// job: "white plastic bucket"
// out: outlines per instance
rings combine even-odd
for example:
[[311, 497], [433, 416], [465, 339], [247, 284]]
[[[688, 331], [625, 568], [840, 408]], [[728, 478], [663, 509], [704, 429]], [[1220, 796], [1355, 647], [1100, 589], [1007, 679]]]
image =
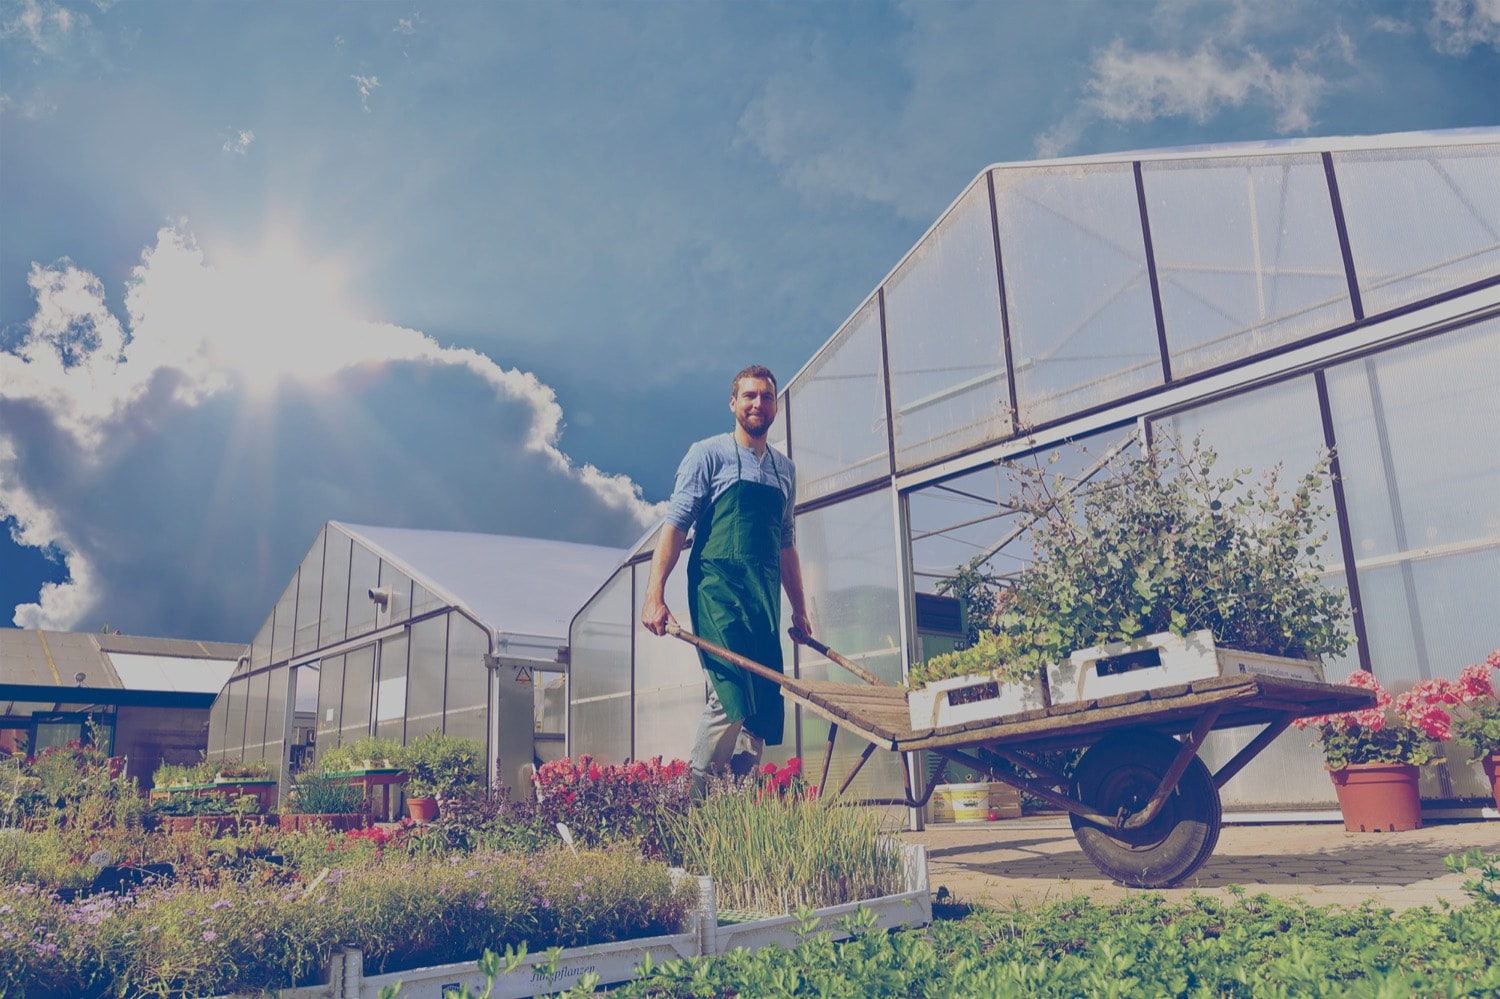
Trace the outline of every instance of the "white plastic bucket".
[[983, 821], [989, 817], [989, 785], [985, 783], [940, 784], [933, 790], [933, 821]]

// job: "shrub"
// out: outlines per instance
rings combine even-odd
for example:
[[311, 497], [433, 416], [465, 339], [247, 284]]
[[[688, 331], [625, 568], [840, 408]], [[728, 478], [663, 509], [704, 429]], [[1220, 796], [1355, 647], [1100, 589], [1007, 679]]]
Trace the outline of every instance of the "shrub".
[[475, 740], [448, 735], [438, 732], [429, 732], [412, 740], [398, 751], [392, 762], [407, 772], [406, 794], [410, 797], [434, 795], [443, 798], [474, 794], [482, 789], [484, 780], [483, 747]]

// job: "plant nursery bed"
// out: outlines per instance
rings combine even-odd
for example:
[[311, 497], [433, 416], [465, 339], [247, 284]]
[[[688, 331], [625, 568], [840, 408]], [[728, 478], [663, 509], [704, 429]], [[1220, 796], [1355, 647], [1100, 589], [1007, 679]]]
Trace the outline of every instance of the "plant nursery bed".
[[[758, 949], [773, 943], [792, 948], [801, 940], [796, 932], [801, 922], [795, 915], [769, 916], [717, 910], [712, 879], [698, 876], [699, 904], [687, 917], [681, 933], [562, 949], [555, 958], [544, 952], [530, 953], [511, 971], [496, 979], [489, 999], [519, 999], [568, 991], [587, 974], [599, 975], [599, 985], [622, 983], [637, 978], [638, 968], [648, 953], [654, 963], [699, 956], [720, 955], [737, 948]], [[358, 949], [345, 949], [335, 955], [328, 970], [326, 983], [278, 990], [277, 999], [379, 999], [381, 989], [401, 984], [400, 999], [443, 999], [445, 992], [467, 986], [478, 995], [488, 984], [476, 960], [405, 970], [367, 977], [363, 973], [363, 954]], [[892, 842], [901, 853], [905, 890], [897, 894], [818, 909], [817, 932], [828, 931], [838, 938], [849, 936], [834, 923], [862, 907], [876, 914], [871, 931], [927, 925], [932, 919], [926, 852], [922, 845]], [[217, 999], [242, 999], [237, 996], [222, 996]]]

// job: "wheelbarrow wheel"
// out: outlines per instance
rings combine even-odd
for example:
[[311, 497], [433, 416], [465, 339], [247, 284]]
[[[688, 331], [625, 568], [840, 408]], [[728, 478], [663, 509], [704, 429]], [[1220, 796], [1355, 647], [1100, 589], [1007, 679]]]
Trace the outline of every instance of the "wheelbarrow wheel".
[[[1189, 876], [1211, 855], [1218, 839], [1222, 815], [1219, 795], [1207, 768], [1196, 755], [1153, 821], [1135, 829], [1105, 828], [1074, 815], [1070, 817], [1075, 837], [1092, 863], [1102, 872], [1125, 885], [1144, 888], [1171, 887]], [[1160, 733], [1146, 730], [1110, 734], [1087, 750], [1074, 771], [1075, 796], [1094, 811], [1104, 815], [1134, 814], [1145, 808], [1182, 746], [1178, 741]]]

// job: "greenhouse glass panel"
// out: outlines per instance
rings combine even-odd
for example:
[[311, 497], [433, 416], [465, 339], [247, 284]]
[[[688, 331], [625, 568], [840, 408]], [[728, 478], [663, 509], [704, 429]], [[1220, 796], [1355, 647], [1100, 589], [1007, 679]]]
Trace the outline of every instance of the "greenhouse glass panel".
[[886, 332], [898, 468], [908, 468], [1004, 438], [1010, 434], [1010, 404], [1005, 367], [998, 277], [987, 184], [976, 184], [918, 245], [885, 286]]
[[446, 681], [448, 614], [414, 623], [409, 630], [410, 637], [407, 696], [406, 741], [410, 741], [420, 735], [433, 731], [442, 731], [444, 697]]
[[349, 581], [348, 638], [355, 638], [376, 630], [378, 606], [368, 597], [368, 590], [379, 587], [379, 557], [358, 542], [352, 546], [351, 564]]
[[339, 744], [351, 743], [369, 734], [370, 729], [375, 647], [373, 644], [352, 651], [345, 656], [345, 662], [341, 712], [339, 722]]
[[325, 527], [304, 559], [298, 573], [298, 591], [293, 655], [301, 655], [314, 650], [318, 647], [318, 642], [324, 549]]
[[316, 725], [316, 744], [326, 750], [339, 745], [338, 735], [340, 731], [343, 677], [345, 666], [345, 655], [323, 658], [320, 665], [317, 720]]
[[534, 693], [534, 732], [539, 734], [564, 736], [567, 714], [567, 675], [563, 672], [537, 669], [533, 671]]
[[[1495, 358], [1500, 355], [1500, 321], [1491, 320], [1441, 337], [1428, 339], [1330, 369], [1327, 376], [1357, 566], [1372, 657], [1381, 678], [1450, 676], [1493, 649], [1493, 599], [1487, 616], [1474, 617], [1465, 601], [1453, 599], [1466, 588], [1477, 594], [1500, 592], [1496, 555], [1500, 550], [1500, 412], [1493, 389]], [[1410, 629], [1407, 636], [1391, 635], [1391, 627]], [[1426, 618], [1437, 613], [1443, 633]], [[1378, 612], [1371, 599], [1384, 601]]]
[[216, 698], [210, 708], [207, 748], [208, 755], [213, 758], [223, 758], [225, 754], [227, 714], [228, 708], [227, 688]]
[[240, 675], [252, 669], [262, 668], [269, 665], [271, 660], [272, 637], [274, 618], [274, 607], [272, 614], [265, 619], [252, 644], [250, 662], [237, 664], [234, 675]]
[[411, 616], [413, 582], [408, 576], [383, 560], [380, 567], [380, 587], [391, 591], [388, 623], [397, 624], [408, 620]]
[[252, 675], [249, 680], [244, 754], [243, 758], [247, 760], [264, 758], [265, 751], [270, 670]]
[[442, 609], [446, 605], [443, 599], [422, 585], [414, 583], [411, 616], [415, 617], [433, 611]]
[[322, 590], [319, 647], [328, 647], [345, 640], [349, 585], [349, 571], [352, 541], [340, 531], [329, 529], [326, 536], [324, 569], [322, 576]]
[[1332, 153], [1355, 268], [1365, 313], [1371, 316], [1500, 274], [1500, 144], [1369, 150]]
[[287, 721], [287, 695], [291, 668], [283, 667], [267, 673], [265, 743], [263, 757], [277, 765], [283, 760]]
[[448, 658], [448, 681], [445, 710], [444, 733], [477, 740], [482, 746], [487, 744], [486, 722], [489, 692], [489, 671], [485, 668], [484, 659], [490, 648], [489, 637], [485, 631], [461, 615], [451, 613]]
[[631, 570], [621, 570], [600, 591], [573, 621], [571, 632], [569, 750], [573, 756], [586, 752], [608, 762], [622, 762], [632, 756], [632, 634], [634, 629]]
[[[632, 622], [635, 644], [635, 743], [632, 756], [639, 760], [659, 755], [666, 759], [688, 759], [695, 736], [696, 723], [706, 699], [706, 681], [696, 650], [688, 644], [671, 638], [652, 635], [638, 623], [643, 606], [649, 563], [633, 567], [640, 583], [635, 587], [636, 604]], [[687, 621], [686, 572], [680, 568], [667, 578], [664, 596], [668, 607]]]
[[[1219, 456], [1212, 469], [1214, 478], [1227, 478], [1244, 469], [1244, 491], [1256, 492], [1279, 465], [1278, 489], [1285, 498], [1292, 493], [1303, 475], [1314, 468], [1325, 449], [1316, 383], [1309, 375], [1216, 402], [1154, 422], [1154, 436], [1159, 446], [1169, 446], [1169, 440], [1190, 443], [1196, 435]], [[1295, 730], [1282, 735], [1248, 764], [1221, 792], [1225, 805], [1251, 804], [1286, 806], [1318, 804], [1332, 798], [1332, 790], [1318, 754], [1308, 752], [1309, 734]], [[1322, 530], [1329, 534], [1314, 559], [1323, 567], [1322, 584], [1339, 591], [1347, 590], [1330, 478], [1324, 475], [1324, 491], [1317, 497], [1325, 512]], [[1218, 731], [1207, 737], [1200, 755], [1212, 771], [1231, 760], [1257, 732], [1253, 729]], [[1323, 659], [1326, 675], [1339, 680], [1359, 664], [1353, 645], [1342, 657]], [[1352, 623], [1345, 628], [1353, 641]]]
[[1010, 169], [993, 171], [1019, 416], [1023, 425], [1050, 422], [1160, 384], [1163, 374], [1133, 170], [1129, 163], [1084, 166]]
[[1322, 158], [1308, 154], [1271, 158], [1166, 161], [1143, 164], [1143, 177], [1173, 376], [1178, 377], [1222, 366], [1354, 321], [1354, 316]]
[[295, 573], [284, 590], [274, 609], [271, 654], [271, 663], [284, 662], [291, 658], [293, 645], [296, 607], [297, 579]]
[[226, 759], [242, 759], [244, 754], [248, 679], [238, 678], [228, 683], [220, 697], [226, 701], [226, 733], [224, 750]]
[[[812, 625], [819, 640], [882, 679], [895, 684], [902, 683], [903, 656], [899, 623], [903, 597], [897, 557], [895, 524], [891, 491], [881, 490], [798, 516], [798, 547]], [[885, 797], [901, 793], [902, 781], [899, 756], [881, 750], [864, 767], [851, 788], [858, 797]], [[805, 647], [798, 650], [801, 678], [857, 683], [863, 682]], [[830, 780], [836, 788], [864, 747], [844, 738], [838, 744]], [[826, 741], [827, 723], [811, 713], [802, 714], [802, 744], [810, 754]]]
[[873, 298], [845, 325], [788, 388], [789, 405], [799, 424], [811, 431], [794, 439], [799, 501], [807, 501], [866, 482], [886, 477], [890, 474], [878, 305]]
[[379, 674], [375, 695], [375, 735], [403, 742], [407, 701], [407, 671], [408, 637], [405, 633], [386, 638], [380, 643]]

